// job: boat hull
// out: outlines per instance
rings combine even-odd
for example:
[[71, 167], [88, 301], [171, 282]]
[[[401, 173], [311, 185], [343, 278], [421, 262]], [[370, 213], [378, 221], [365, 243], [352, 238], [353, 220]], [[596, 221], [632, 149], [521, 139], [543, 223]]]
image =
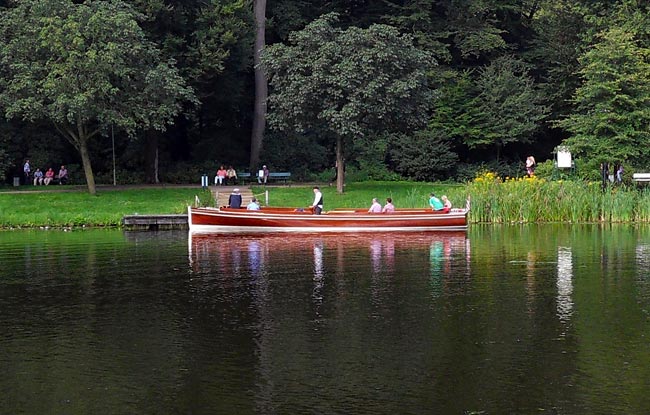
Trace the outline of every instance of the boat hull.
[[339, 209], [315, 216], [309, 212], [301, 212], [293, 208], [267, 208], [257, 211], [250, 211], [242, 209], [214, 208], [200, 208], [188, 207], [189, 226], [192, 233], [260, 233], [359, 232], [419, 232], [442, 231], [465, 231], [467, 227], [467, 210], [459, 209], [446, 213], [435, 213], [427, 209], [405, 209], [390, 213], [369, 213], [356, 209]]

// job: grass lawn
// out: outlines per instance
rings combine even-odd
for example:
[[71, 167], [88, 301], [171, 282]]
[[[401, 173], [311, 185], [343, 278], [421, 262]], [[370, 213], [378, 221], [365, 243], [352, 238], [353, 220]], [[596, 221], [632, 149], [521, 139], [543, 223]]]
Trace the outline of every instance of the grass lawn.
[[[92, 196], [88, 194], [85, 187], [68, 188], [63, 193], [55, 185], [51, 190], [42, 186], [37, 188], [33, 187], [24, 187], [29, 190], [18, 193], [7, 193], [16, 188], [7, 188], [0, 190], [0, 228], [52, 226], [56, 227], [75, 226], [119, 226], [124, 215], [139, 214], [162, 214], [185, 213], [187, 205], [194, 203], [195, 196], [199, 196], [203, 205], [210, 205], [214, 203], [210, 194], [199, 188], [179, 188], [175, 187], [111, 190], [98, 189], [98, 196]], [[406, 182], [366, 182], [347, 184], [345, 194], [337, 195], [335, 186], [321, 185], [325, 203], [325, 210], [341, 207], [369, 207], [374, 196], [384, 205], [386, 197], [392, 197], [395, 207], [428, 207], [428, 194], [433, 191], [439, 196], [445, 192], [456, 206], [463, 206], [466, 197], [463, 185], [438, 184]], [[306, 207], [313, 202], [312, 186], [295, 185], [289, 186], [268, 187], [269, 195], [269, 206], [279, 206]], [[252, 186], [253, 193], [264, 203], [265, 198], [264, 193], [267, 188], [260, 186]], [[35, 192], [36, 188], [42, 192]]]
[[85, 187], [79, 190], [60, 192], [55, 191], [10, 193], [0, 192], [0, 227], [71, 226], [120, 226], [122, 216], [132, 214], [160, 214], [185, 213], [188, 204], [192, 204], [196, 195], [205, 200], [210, 200], [209, 194], [199, 188], [154, 188], [98, 191], [97, 196], [90, 196]]

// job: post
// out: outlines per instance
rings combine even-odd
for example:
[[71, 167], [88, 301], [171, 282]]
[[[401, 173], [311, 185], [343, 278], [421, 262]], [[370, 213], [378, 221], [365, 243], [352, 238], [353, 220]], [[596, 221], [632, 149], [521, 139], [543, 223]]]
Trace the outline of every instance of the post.
[[208, 187], [208, 176], [207, 174], [203, 174], [201, 177], [201, 185], [203, 189], [207, 189]]
[[115, 151], [114, 132], [114, 128], [112, 124], [111, 126], [112, 146], [113, 169], [113, 186], [116, 186], [116, 168]]
[[267, 189], [265, 192], [265, 202], [266, 206], [269, 206], [269, 192]]

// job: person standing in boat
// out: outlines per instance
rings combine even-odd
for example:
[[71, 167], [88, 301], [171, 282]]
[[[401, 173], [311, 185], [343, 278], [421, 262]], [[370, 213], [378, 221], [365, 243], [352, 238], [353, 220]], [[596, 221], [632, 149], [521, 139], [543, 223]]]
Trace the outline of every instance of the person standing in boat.
[[430, 194], [429, 204], [433, 211], [440, 211], [444, 209], [444, 206], [442, 202], [436, 197], [434, 193]]
[[379, 203], [377, 198], [373, 198], [372, 201], [372, 203], [370, 209], [367, 211], [370, 213], [381, 213], [382, 211], [382, 207]]
[[318, 186], [314, 186], [313, 188], [314, 196], [314, 201], [310, 208], [313, 209], [313, 214], [320, 215], [322, 211], [324, 205], [323, 200], [323, 196]]
[[242, 202], [242, 196], [241, 196], [239, 188], [235, 188], [229, 197], [228, 207], [231, 208], [241, 208]]

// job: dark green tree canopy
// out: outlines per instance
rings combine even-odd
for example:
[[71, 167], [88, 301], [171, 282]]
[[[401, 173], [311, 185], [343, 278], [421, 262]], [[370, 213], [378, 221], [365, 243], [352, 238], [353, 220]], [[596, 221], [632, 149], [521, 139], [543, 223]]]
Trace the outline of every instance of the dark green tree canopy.
[[[344, 141], [389, 131], [403, 131], [426, 124], [434, 95], [429, 86], [427, 73], [436, 63], [432, 55], [415, 47], [410, 36], [401, 34], [391, 26], [377, 24], [365, 29], [351, 27], [344, 30], [335, 26], [338, 17], [334, 14], [328, 14], [314, 21], [303, 30], [291, 34], [288, 45], [277, 44], [267, 48], [263, 58], [263, 63], [268, 72], [272, 91], [269, 98], [269, 123], [276, 128], [300, 131], [315, 129], [323, 131], [337, 140], [337, 159], [342, 167]], [[342, 180], [339, 184], [342, 191]]]
[[164, 129], [182, 109], [183, 101], [193, 101], [194, 96], [171, 62], [161, 60], [160, 52], [145, 36], [137, 21], [139, 17], [127, 4], [117, 0], [78, 3], [68, 0], [25, 0], [0, 15], [0, 105], [7, 117], [28, 120], [49, 120], [80, 151], [90, 192], [95, 193], [94, 180], [88, 154], [87, 141], [114, 126], [131, 134], [140, 129]]

